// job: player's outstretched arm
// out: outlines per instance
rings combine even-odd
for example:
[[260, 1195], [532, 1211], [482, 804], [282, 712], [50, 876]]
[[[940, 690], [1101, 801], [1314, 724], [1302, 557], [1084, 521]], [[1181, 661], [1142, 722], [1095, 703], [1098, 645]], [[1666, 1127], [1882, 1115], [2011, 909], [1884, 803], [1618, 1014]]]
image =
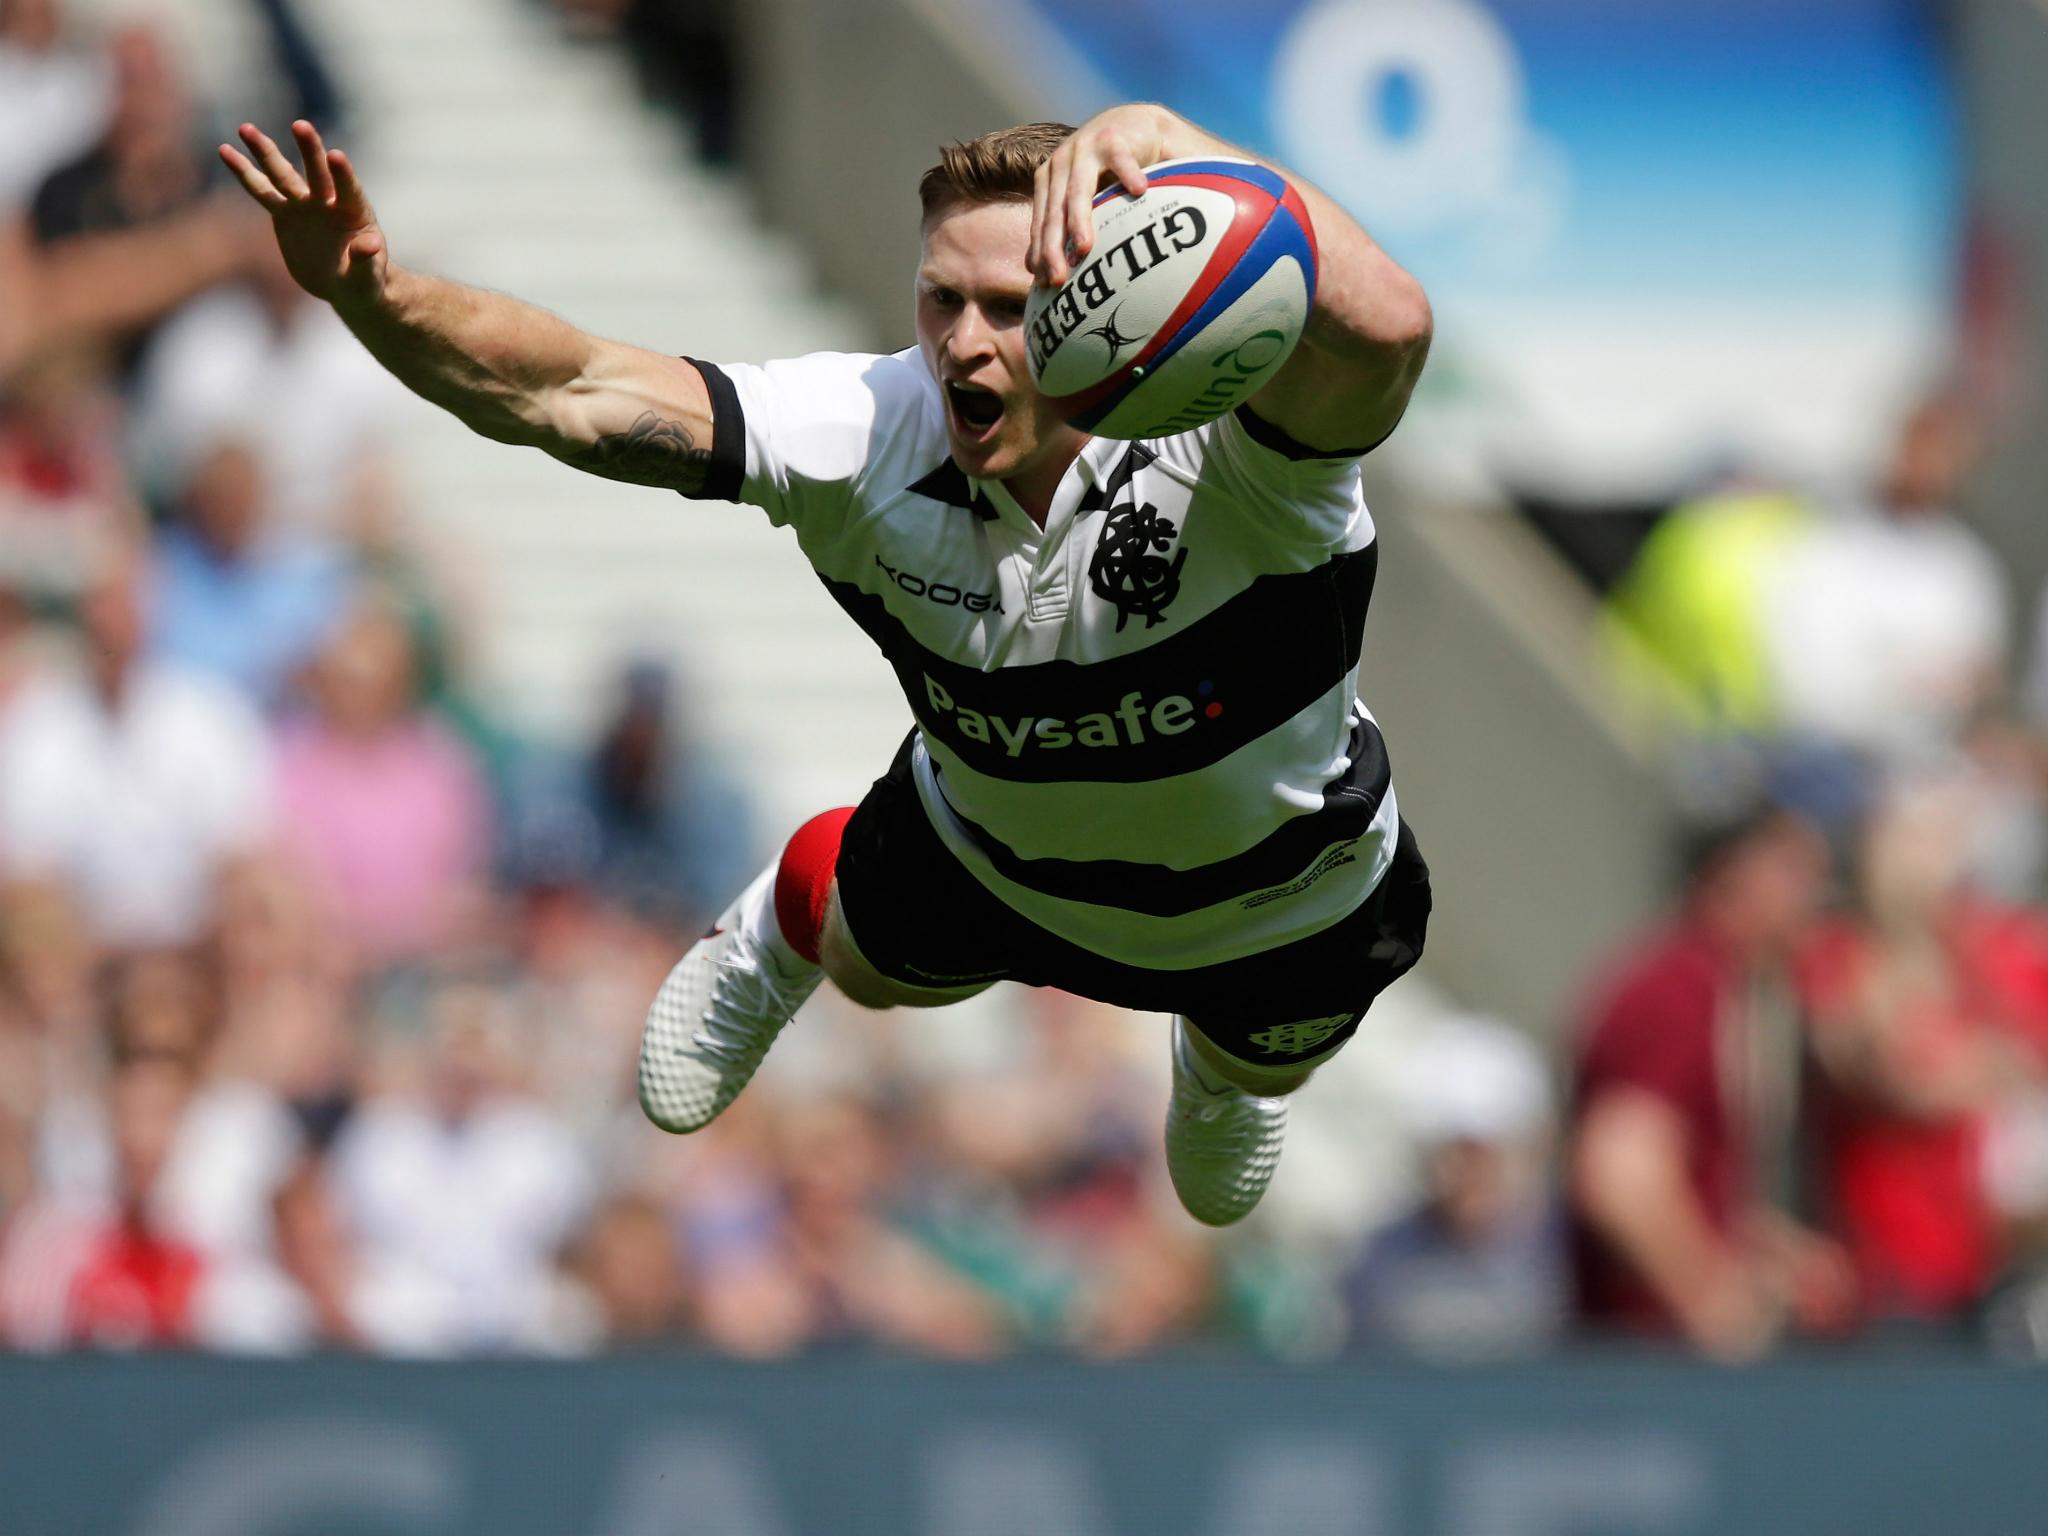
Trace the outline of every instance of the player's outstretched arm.
[[700, 373], [687, 362], [588, 335], [545, 311], [502, 295], [405, 270], [390, 260], [385, 236], [345, 153], [325, 147], [314, 125], [300, 120], [292, 126], [303, 169], [252, 124], [239, 129], [247, 153], [223, 144], [219, 154], [251, 197], [268, 211], [286, 267], [304, 290], [329, 303], [378, 361], [408, 387], [493, 440], [535, 446], [578, 468], [613, 479], [693, 493], [703, 489], [712, 438], [710, 401]]
[[[1398, 423], [1426, 358], [1434, 322], [1424, 290], [1337, 203], [1283, 167], [1266, 162], [1295, 185], [1308, 208], [1320, 252], [1317, 294], [1301, 347], [1250, 402], [1255, 412], [1307, 447], [1328, 451], [1374, 447]], [[1092, 200], [1106, 171], [1133, 193], [1143, 189], [1142, 167], [1170, 159], [1212, 154], [1257, 159], [1159, 105], [1139, 104], [1114, 107], [1085, 123], [1057, 150], [1038, 175], [1028, 261], [1040, 283], [1064, 283], [1072, 261], [1088, 254], [1094, 240]]]

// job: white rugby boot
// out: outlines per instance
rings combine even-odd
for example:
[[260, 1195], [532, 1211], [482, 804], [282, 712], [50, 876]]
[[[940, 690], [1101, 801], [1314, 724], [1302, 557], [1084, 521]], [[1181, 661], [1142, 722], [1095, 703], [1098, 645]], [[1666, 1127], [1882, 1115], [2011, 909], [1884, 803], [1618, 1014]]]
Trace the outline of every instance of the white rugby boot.
[[750, 1080], [778, 1033], [820, 984], [824, 969], [793, 952], [777, 930], [772, 906], [776, 866], [771, 864], [722, 915], [709, 933], [689, 949], [668, 976], [647, 1014], [639, 1056], [638, 1095], [647, 1117], [666, 1131], [685, 1134], [703, 1128], [728, 1106]]
[[1173, 1080], [1165, 1131], [1166, 1159], [1172, 1182], [1183, 1207], [1198, 1221], [1217, 1227], [1233, 1224], [1250, 1212], [1265, 1192], [1281, 1155], [1288, 1113], [1286, 1097], [1260, 1097], [1214, 1079], [1204, 1072], [1188, 1041], [1185, 1020], [1174, 1017], [1172, 1046]]

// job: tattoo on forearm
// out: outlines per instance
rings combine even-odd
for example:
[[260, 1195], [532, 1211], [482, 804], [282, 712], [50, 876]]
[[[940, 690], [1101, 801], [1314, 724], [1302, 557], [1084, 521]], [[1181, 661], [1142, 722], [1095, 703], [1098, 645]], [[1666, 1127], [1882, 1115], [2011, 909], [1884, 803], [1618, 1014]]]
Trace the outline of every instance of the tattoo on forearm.
[[664, 419], [651, 410], [643, 413], [626, 431], [600, 437], [588, 447], [566, 457], [568, 463], [618, 481], [695, 493], [703, 491], [711, 451], [698, 447], [692, 434], [680, 421]]

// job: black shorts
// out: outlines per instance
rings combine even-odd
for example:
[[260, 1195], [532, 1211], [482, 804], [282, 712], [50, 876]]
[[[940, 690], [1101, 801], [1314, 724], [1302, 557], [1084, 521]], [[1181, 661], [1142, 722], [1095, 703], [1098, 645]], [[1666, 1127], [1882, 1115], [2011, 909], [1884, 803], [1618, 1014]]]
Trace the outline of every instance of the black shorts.
[[1428, 870], [1409, 827], [1402, 822], [1392, 863], [1375, 891], [1352, 913], [1320, 932], [1281, 947], [1216, 964], [1181, 970], [1154, 970], [1104, 958], [1051, 933], [1006, 906], [969, 873], [939, 839], [917, 795], [910, 768], [912, 734], [885, 775], [876, 781], [844, 829], [836, 870], [840, 911], [861, 954], [880, 974], [912, 986], [946, 988], [1003, 980], [1052, 987], [1131, 1010], [1186, 1014], [1217, 1046], [1255, 1065], [1283, 1067], [1324, 1054], [1349, 1037], [1378, 993], [1414, 966], [1423, 950], [1431, 904]]

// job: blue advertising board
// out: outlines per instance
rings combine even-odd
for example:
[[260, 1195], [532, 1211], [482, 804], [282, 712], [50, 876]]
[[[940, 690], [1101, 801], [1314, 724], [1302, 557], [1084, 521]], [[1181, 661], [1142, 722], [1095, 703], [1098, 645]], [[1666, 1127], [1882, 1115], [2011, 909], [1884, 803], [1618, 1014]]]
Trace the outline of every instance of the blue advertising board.
[[1108, 0], [1027, 0], [1074, 66], [1093, 73], [1102, 96], [1162, 100], [1223, 135], [1281, 160], [1332, 193], [1427, 283], [1439, 310], [1438, 402], [1473, 413], [1480, 448], [1502, 463], [1627, 482], [1733, 456], [1824, 475], [1866, 463], [1898, 406], [1942, 366], [1955, 232], [1956, 154], [1941, 58], [1929, 8], [1917, 0]]
[[1110, 1367], [1048, 1360], [985, 1368], [839, 1358], [760, 1367], [678, 1355], [592, 1363], [240, 1362], [186, 1357], [0, 1360], [0, 1530], [14, 1536], [978, 1536], [1824, 1536], [2015, 1536], [2042, 1530], [2048, 1503], [2048, 1396], [2038, 1372], [1870, 1359], [1732, 1371], [1654, 1360], [1586, 1361], [1461, 1371], [1362, 1365], [1295, 1369], [1251, 1361], [1176, 1359]]

